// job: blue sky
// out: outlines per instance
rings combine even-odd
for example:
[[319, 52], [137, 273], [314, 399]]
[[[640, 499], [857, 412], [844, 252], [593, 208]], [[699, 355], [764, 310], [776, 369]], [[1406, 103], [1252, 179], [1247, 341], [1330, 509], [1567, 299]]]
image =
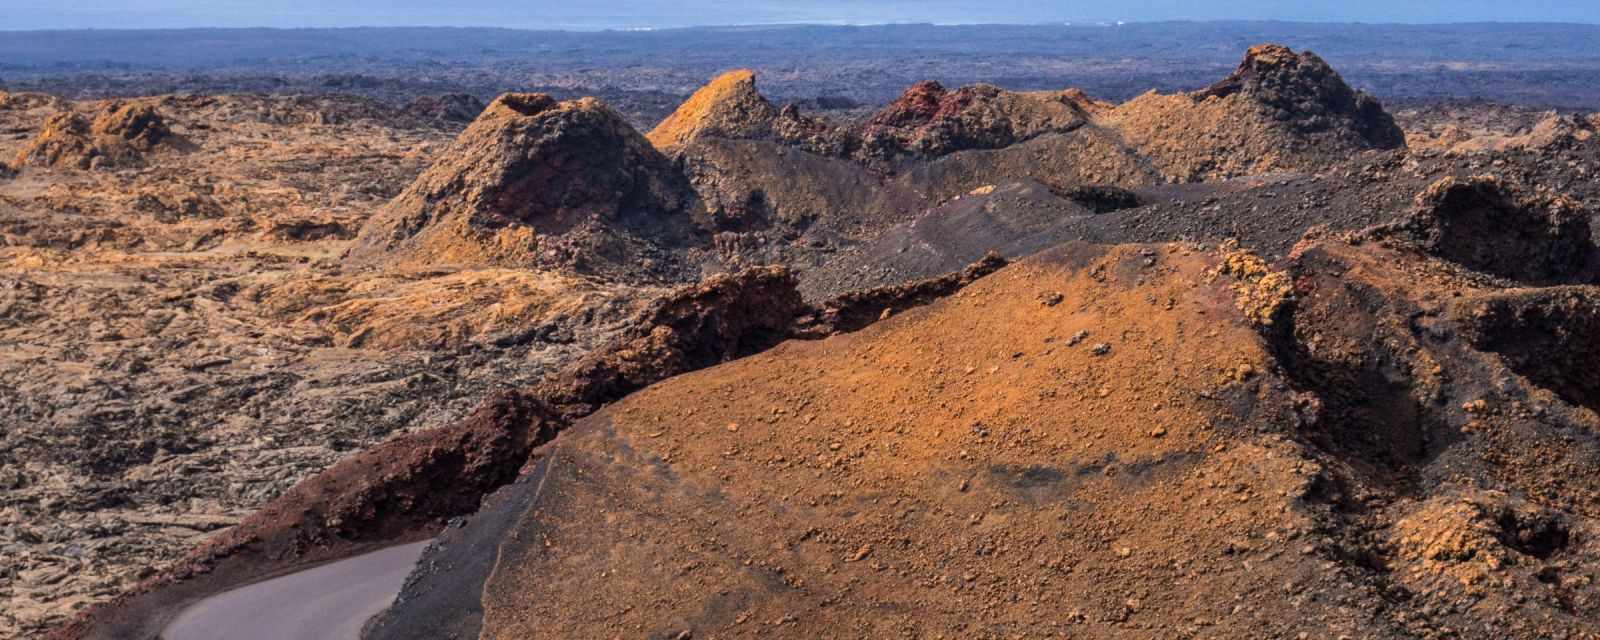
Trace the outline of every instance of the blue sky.
[[1351, 22], [1428, 22], [1529, 21], [1600, 23], [1600, 0], [1116, 0], [715, 0], [189, 0], [0, 0], [0, 29], [223, 27], [300, 27], [434, 25], [580, 29], [800, 22], [844, 23], [921, 22], [952, 23], [1005, 22], [1009, 23], [1251, 19]]

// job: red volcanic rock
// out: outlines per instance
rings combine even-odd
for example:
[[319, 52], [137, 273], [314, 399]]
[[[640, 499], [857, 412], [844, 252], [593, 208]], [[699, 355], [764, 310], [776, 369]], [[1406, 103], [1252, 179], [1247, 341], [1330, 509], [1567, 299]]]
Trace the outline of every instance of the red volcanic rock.
[[949, 91], [937, 82], [927, 81], [912, 86], [897, 99], [873, 116], [862, 128], [863, 143], [869, 156], [887, 158], [905, 155], [932, 157], [969, 149], [991, 149], [1005, 147], [1046, 133], [1070, 131], [1088, 122], [1087, 102], [1080, 92], [1010, 92], [988, 85], [977, 85]]

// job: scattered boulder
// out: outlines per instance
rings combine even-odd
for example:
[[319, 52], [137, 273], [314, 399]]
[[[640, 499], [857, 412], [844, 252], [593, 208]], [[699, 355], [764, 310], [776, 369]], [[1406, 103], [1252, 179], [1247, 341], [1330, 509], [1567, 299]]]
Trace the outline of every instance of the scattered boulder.
[[547, 95], [511, 93], [499, 97], [476, 118], [421, 176], [365, 224], [347, 256], [360, 263], [465, 264], [556, 267], [591, 273], [635, 272], [665, 244], [683, 241], [694, 232], [691, 218], [692, 189], [666, 158], [618, 114], [593, 97], [559, 102]]

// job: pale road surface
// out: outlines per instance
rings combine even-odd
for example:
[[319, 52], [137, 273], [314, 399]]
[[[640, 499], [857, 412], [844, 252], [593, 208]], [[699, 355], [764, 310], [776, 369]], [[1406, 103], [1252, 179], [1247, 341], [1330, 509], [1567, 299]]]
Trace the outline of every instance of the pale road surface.
[[261, 582], [206, 598], [184, 610], [162, 633], [163, 640], [357, 640], [364, 622], [390, 605], [428, 541], [392, 547]]

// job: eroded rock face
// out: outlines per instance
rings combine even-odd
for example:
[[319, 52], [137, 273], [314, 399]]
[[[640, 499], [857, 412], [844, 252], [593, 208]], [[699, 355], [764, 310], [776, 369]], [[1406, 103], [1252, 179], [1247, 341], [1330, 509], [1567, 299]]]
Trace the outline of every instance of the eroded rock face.
[[1445, 177], [1418, 195], [1409, 218], [1379, 231], [1379, 235], [1398, 235], [1432, 254], [1490, 274], [1521, 281], [1545, 283], [1585, 278], [1595, 250], [1590, 227], [1591, 214], [1576, 200], [1556, 193], [1526, 194], [1512, 188], [1490, 175], [1461, 180]]
[[492, 103], [427, 170], [365, 225], [347, 255], [354, 261], [418, 264], [487, 264], [565, 268], [588, 273], [651, 272], [639, 266], [657, 255], [661, 246], [684, 241], [692, 234], [692, 191], [661, 153], [605, 104], [591, 98], [560, 102], [544, 94], [505, 94]]
[[1600, 361], [1600, 286], [1564, 286], [1541, 289], [1515, 290], [1483, 297], [1456, 308], [1465, 338], [1476, 348], [1500, 354], [1513, 370], [1556, 392], [1571, 403], [1600, 410], [1600, 368], [1594, 365]]
[[1369, 557], [1384, 581], [1412, 594], [1405, 608], [1415, 612], [1402, 626], [1410, 632], [1441, 628], [1478, 629], [1496, 637], [1541, 638], [1551, 634], [1600, 632], [1589, 612], [1600, 600], [1594, 583], [1571, 577], [1592, 574], [1600, 452], [1594, 406], [1595, 383], [1587, 341], [1596, 330], [1591, 287], [1534, 288], [1483, 277], [1442, 258], [1353, 236], [1347, 242], [1314, 240], [1296, 248], [1287, 265], [1296, 296], [1277, 356], [1298, 387], [1316, 392], [1321, 420], [1304, 434], [1308, 442], [1346, 461], [1338, 481], [1326, 483], [1325, 498], [1344, 506], [1348, 519], [1387, 533], [1379, 540], [1366, 539], [1356, 528], [1337, 533], [1351, 557]]

